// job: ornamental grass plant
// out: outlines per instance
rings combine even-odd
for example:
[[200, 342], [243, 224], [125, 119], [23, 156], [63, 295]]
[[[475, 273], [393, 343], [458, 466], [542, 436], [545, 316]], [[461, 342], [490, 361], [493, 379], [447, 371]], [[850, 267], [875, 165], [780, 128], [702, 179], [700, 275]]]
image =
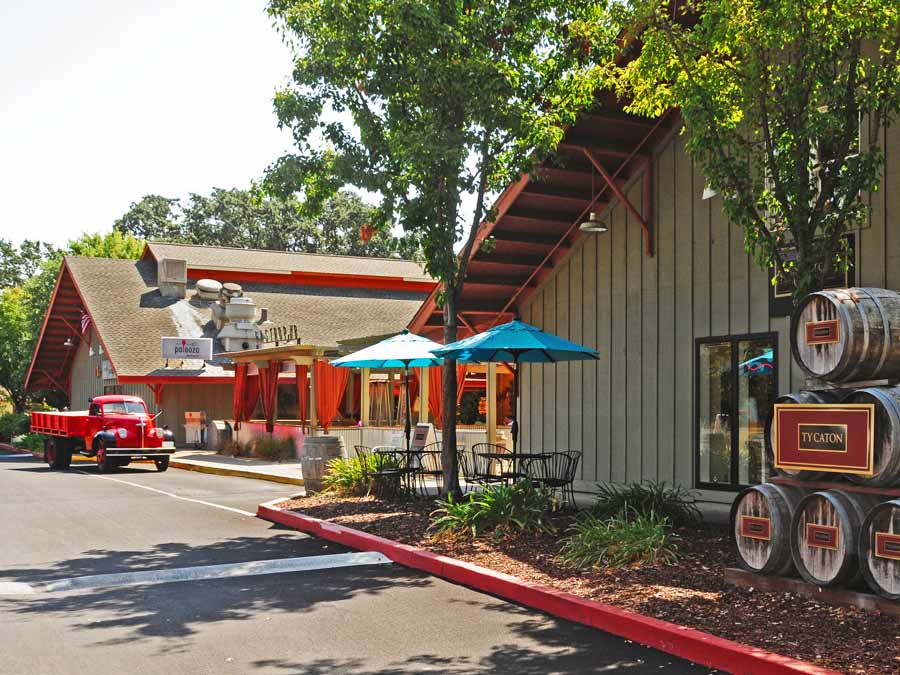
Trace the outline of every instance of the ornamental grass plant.
[[365, 461], [369, 465], [364, 467], [363, 460], [357, 457], [337, 458], [330, 461], [323, 479], [326, 492], [331, 492], [341, 495], [362, 495], [368, 492], [370, 485], [370, 478], [375, 470], [374, 457], [367, 456]]
[[566, 565], [579, 569], [632, 566], [650, 566], [657, 563], [672, 564], [678, 560], [678, 535], [672, 531], [669, 519], [651, 512], [647, 514], [624, 510], [607, 519], [602, 518], [590, 512], [583, 513], [568, 530], [561, 549], [560, 558]]
[[438, 508], [432, 512], [430, 529], [438, 536], [448, 535], [478, 537], [487, 533], [501, 536], [514, 531], [525, 532], [539, 531], [546, 532], [555, 531], [549, 515], [557, 507], [552, 491], [528, 481], [520, 481], [512, 485], [487, 486], [483, 491], [471, 493], [457, 501], [450, 495], [444, 500], [437, 500]]
[[597, 485], [598, 495], [591, 509], [592, 513], [602, 520], [626, 514], [642, 515], [648, 518], [653, 515], [658, 519], [666, 519], [673, 528], [696, 525], [702, 521], [702, 516], [696, 505], [696, 499], [693, 492], [680, 486], [671, 486], [664, 482], [649, 481], [642, 483], [633, 482], [629, 484], [603, 483]]

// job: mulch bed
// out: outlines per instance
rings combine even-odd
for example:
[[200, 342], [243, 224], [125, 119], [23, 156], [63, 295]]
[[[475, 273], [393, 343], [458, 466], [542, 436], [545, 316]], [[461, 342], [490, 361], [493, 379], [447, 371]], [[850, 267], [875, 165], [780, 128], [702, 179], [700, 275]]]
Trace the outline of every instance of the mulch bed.
[[[557, 558], [561, 536], [538, 533], [497, 538], [432, 540], [427, 530], [432, 503], [422, 500], [415, 502], [384, 502], [371, 497], [341, 497], [326, 494], [288, 500], [278, 506], [449, 556], [598, 601], [704, 631], [722, 637], [847, 673], [871, 675], [900, 674], [900, 618], [832, 606], [787, 593], [750, 592], [724, 585], [724, 568], [737, 566], [727, 527], [709, 525], [682, 532], [680, 561], [677, 565], [581, 572], [562, 566]], [[570, 522], [571, 514], [557, 516], [558, 532], [562, 532]]]

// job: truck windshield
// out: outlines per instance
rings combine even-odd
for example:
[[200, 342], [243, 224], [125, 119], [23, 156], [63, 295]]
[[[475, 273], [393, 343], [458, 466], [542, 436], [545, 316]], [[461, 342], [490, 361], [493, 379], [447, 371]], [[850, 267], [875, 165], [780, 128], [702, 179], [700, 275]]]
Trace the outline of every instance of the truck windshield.
[[138, 402], [111, 402], [103, 404], [103, 414], [145, 414], [146, 410], [143, 404]]

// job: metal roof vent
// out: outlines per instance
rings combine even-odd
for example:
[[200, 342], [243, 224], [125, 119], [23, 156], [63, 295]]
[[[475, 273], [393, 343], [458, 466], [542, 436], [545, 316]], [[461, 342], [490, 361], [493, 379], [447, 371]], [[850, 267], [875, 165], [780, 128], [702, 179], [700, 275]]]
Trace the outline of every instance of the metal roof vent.
[[243, 294], [242, 288], [239, 284], [233, 283], [223, 283], [221, 293], [222, 297], [227, 299], [241, 297]]
[[195, 283], [196, 294], [200, 299], [207, 300], [215, 300], [219, 299], [223, 286], [220, 282], [212, 279], [200, 279]]
[[157, 272], [159, 289], [162, 296], [170, 298], [185, 298], [186, 293], [187, 275], [187, 269], [186, 260], [175, 259], [171, 258], [160, 258], [158, 262]]

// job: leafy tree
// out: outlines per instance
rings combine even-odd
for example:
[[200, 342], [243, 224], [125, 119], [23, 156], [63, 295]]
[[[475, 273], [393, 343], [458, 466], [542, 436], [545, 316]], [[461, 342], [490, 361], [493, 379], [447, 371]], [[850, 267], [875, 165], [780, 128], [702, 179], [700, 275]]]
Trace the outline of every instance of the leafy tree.
[[[541, 0], [452, 2], [445, 0], [270, 0], [269, 12], [296, 53], [292, 84], [276, 95], [275, 107], [280, 125], [292, 129], [297, 152], [279, 159], [267, 172], [267, 189], [283, 196], [301, 192], [306, 210], [315, 211], [341, 187], [352, 184], [380, 198], [372, 224], [385, 230], [397, 222], [421, 238], [427, 271], [442, 284], [445, 343], [457, 340], [457, 307], [481, 221], [489, 217], [488, 195], [530, 169], [562, 139], [564, 126], [593, 101], [592, 87], [574, 74], [583, 59], [586, 34], [596, 29], [586, 20], [596, 8], [593, 2]], [[446, 363], [443, 379], [443, 449], [444, 485], [458, 493], [456, 462], [456, 374], [453, 362]], [[470, 218], [464, 219], [460, 203], [465, 195], [474, 205]], [[459, 256], [453, 252], [458, 240], [463, 242]]]
[[[626, 35], [627, 50], [634, 58], [620, 66], [612, 63], [598, 70], [601, 80], [615, 83], [620, 93], [632, 99], [630, 111], [655, 117], [674, 107], [680, 110], [688, 134], [687, 149], [702, 169], [711, 187], [723, 195], [724, 207], [731, 221], [743, 228], [746, 246], [763, 269], [771, 267], [794, 282], [796, 299], [820, 286], [830, 269], [845, 269], [850, 263], [845, 253], [847, 232], [865, 216], [867, 191], [877, 191], [883, 157], [879, 141], [881, 132], [900, 109], [900, 14], [896, 0], [693, 0], [673, 6], [668, 0], [637, 0], [629, 4], [610, 4], [612, 15], [630, 31], [639, 32], [640, 52], [634, 55], [635, 35]], [[784, 259], [785, 246], [797, 247], [796, 262]]]
[[357, 195], [341, 192], [330, 199], [316, 219], [305, 214], [296, 199], [265, 196], [254, 190], [223, 189], [215, 188], [209, 196], [192, 193], [185, 202], [157, 195], [149, 195], [134, 204], [114, 225], [116, 231], [147, 239], [180, 243], [350, 255], [416, 258], [419, 245], [413, 237], [396, 238], [389, 232], [378, 232], [366, 242], [361, 239], [360, 228], [371, 220], [372, 207], [366, 205]]
[[44, 242], [25, 239], [17, 249], [10, 241], [0, 239], [0, 289], [19, 285], [38, 271], [41, 261], [53, 253], [53, 246]]
[[103, 235], [99, 234], [86, 234], [76, 240], [70, 241], [68, 245], [68, 253], [75, 256], [112, 258], [119, 259], [132, 259], [136, 260], [140, 258], [144, 248], [145, 242], [129, 234], [124, 234], [116, 230]]
[[0, 290], [0, 385], [5, 391], [15, 411], [20, 412], [24, 410], [27, 397], [24, 388], [24, 379], [29, 365], [33, 343], [27, 311], [28, 296], [21, 287], [10, 287]]

